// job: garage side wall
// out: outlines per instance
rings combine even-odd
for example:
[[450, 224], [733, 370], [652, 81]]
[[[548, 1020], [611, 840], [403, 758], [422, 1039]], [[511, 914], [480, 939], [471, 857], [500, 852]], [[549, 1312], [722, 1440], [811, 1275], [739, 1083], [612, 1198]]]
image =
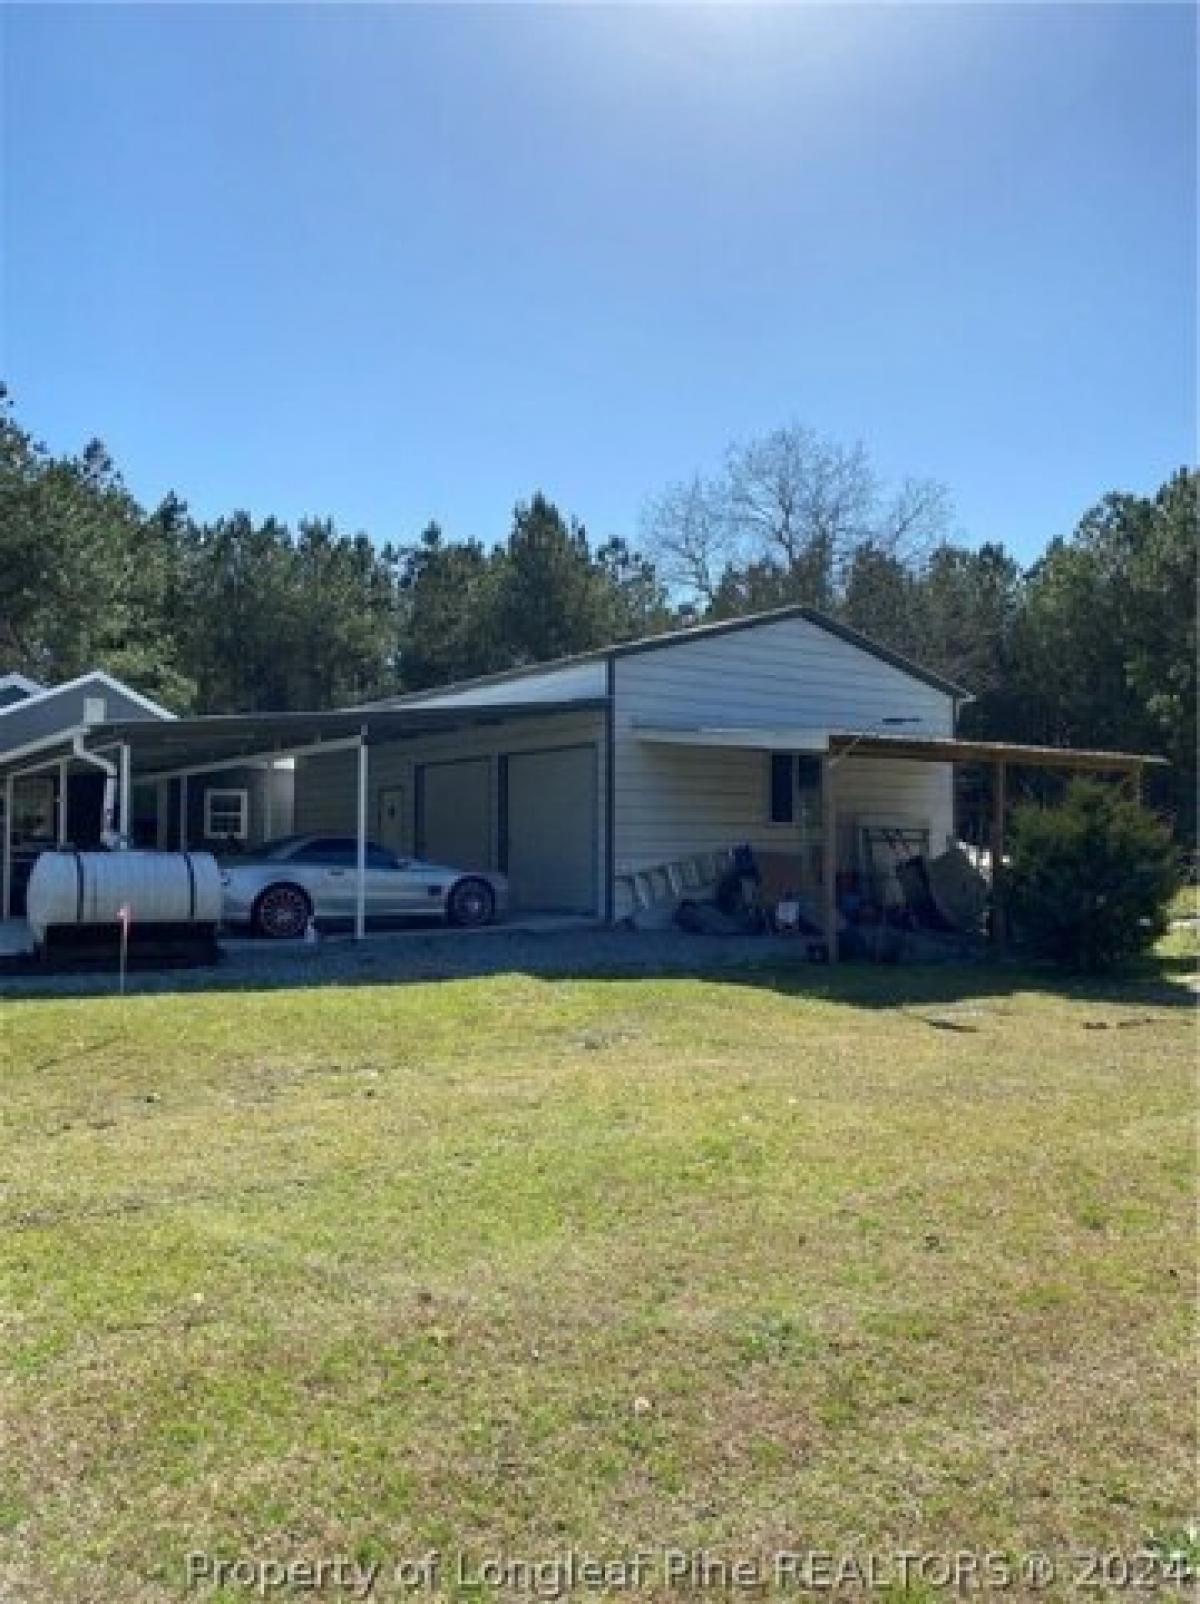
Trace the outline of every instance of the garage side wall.
[[[869, 729], [888, 716], [917, 720], [905, 733], [953, 734], [953, 700], [946, 694], [805, 620], [795, 618], [616, 658], [614, 665], [614, 855], [617, 917], [631, 909], [627, 878], [692, 854], [721, 851], [744, 841], [761, 850], [792, 852], [801, 846], [800, 826], [770, 823], [769, 753], [755, 750], [654, 744], [638, 739], [637, 724]], [[838, 768], [839, 860], [848, 867], [858, 823], [902, 823], [928, 829], [936, 851], [954, 829], [951, 766], [848, 758]]]
[[[596, 789], [594, 840], [596, 913], [603, 909], [606, 781], [605, 777], [605, 716], [592, 710], [522, 718], [499, 724], [376, 745], [370, 748], [368, 826], [372, 836], [402, 852], [415, 854], [419, 848], [417, 810], [418, 770], [421, 766], [482, 760], [487, 764], [488, 818], [487, 868], [501, 868], [503, 819], [503, 757], [584, 746], [594, 750]], [[356, 753], [347, 751], [297, 760], [295, 795], [295, 827], [298, 832], [354, 833], [356, 792]]]

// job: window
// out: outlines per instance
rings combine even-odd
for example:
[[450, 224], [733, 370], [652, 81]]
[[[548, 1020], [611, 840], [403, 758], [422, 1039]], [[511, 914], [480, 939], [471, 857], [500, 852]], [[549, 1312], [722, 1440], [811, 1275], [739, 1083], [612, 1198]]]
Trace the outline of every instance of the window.
[[56, 830], [55, 803], [55, 781], [49, 777], [27, 777], [15, 780], [13, 803], [13, 836], [18, 842], [53, 841]]
[[249, 802], [248, 790], [243, 789], [210, 789], [205, 792], [204, 823], [205, 838], [245, 840], [248, 834]]
[[788, 825], [801, 822], [806, 826], [820, 821], [821, 811], [822, 758], [814, 755], [774, 752], [769, 755], [769, 782], [768, 817], [771, 824]]
[[296, 863], [336, 867], [352, 867], [356, 861], [355, 841], [347, 838], [317, 838], [308, 842], [291, 855], [291, 860]]
[[770, 758], [770, 822], [774, 824], [789, 824], [793, 822], [795, 814], [794, 772], [792, 755], [787, 753], [771, 753]]
[[[302, 864], [342, 868], [357, 868], [357, 841], [353, 838], [338, 837], [334, 838], [316, 838], [306, 843], [290, 855], [290, 861]], [[369, 841], [366, 845], [366, 866], [372, 869], [396, 869], [398, 865], [395, 856]]]

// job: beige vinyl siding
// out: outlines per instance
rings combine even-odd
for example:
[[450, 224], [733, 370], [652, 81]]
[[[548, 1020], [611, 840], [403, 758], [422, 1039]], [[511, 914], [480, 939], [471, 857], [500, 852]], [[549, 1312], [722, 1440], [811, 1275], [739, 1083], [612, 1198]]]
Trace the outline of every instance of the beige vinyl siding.
[[[481, 757], [488, 759], [491, 802], [490, 868], [499, 866], [499, 761], [501, 755], [586, 744], [596, 747], [598, 784], [595, 882], [603, 891], [603, 872], [605, 780], [604, 715], [592, 710], [517, 719], [509, 722], [378, 745], [370, 748], [369, 773], [368, 828], [373, 835], [378, 827], [380, 789], [399, 785], [403, 791], [402, 850], [415, 851], [415, 769], [422, 764]], [[357, 754], [346, 750], [332, 755], [297, 759], [295, 810], [297, 832], [353, 832], [355, 824]]]
[[[744, 841], [761, 849], [794, 850], [800, 843], [800, 827], [769, 824], [767, 752], [750, 750], [657, 745], [638, 739], [637, 724], [687, 725], [696, 724], [855, 730], [876, 728], [884, 717], [916, 718], [911, 732], [945, 735], [953, 733], [952, 698], [803, 619], [791, 619], [615, 659], [614, 775], [615, 871], [619, 877], [695, 853], [725, 849]], [[938, 846], [953, 827], [951, 767], [848, 757], [838, 766], [839, 811], [848, 837], [857, 818], [924, 824]]]

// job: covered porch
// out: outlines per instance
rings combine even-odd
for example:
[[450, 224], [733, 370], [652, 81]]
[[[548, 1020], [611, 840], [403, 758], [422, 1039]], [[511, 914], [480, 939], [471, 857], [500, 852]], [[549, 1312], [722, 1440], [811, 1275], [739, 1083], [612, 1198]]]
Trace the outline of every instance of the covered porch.
[[[954, 772], [967, 766], [986, 771], [991, 808], [982, 852], [991, 880], [990, 939], [1002, 946], [1007, 936], [1003, 871], [1013, 768], [1103, 775], [1139, 789], [1144, 769], [1165, 761], [1154, 755], [900, 733], [907, 720], [895, 717], [866, 730], [782, 726], [762, 727], [727, 724], [637, 723], [635, 737], [649, 748], [711, 754], [756, 753], [767, 759], [768, 810], [773, 819], [779, 811], [775, 792], [794, 798], [785, 820], [793, 827], [765, 855], [780, 851], [792, 857], [795, 889], [811, 897], [830, 960], [836, 962], [846, 889], [860, 881], [874, 850], [891, 859], [891, 869], [906, 856], [933, 856], [960, 839], [955, 813]], [[667, 877], [685, 885], [693, 864], [663, 865]], [[637, 874], [629, 877], [635, 899]]]

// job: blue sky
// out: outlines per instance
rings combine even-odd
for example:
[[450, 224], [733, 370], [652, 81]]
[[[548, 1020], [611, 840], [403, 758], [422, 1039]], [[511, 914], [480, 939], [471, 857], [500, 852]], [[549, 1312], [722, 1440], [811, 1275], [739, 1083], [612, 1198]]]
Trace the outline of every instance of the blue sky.
[[238, 507], [292, 518], [315, 511], [384, 539], [410, 539], [433, 516], [454, 536], [502, 537], [515, 501], [540, 485], [599, 536], [635, 533], [644, 499], [673, 479], [716, 465], [726, 443], [792, 420], [869, 448], [886, 475], [932, 475], [949, 485], [966, 539], [1002, 539], [1027, 559], [1109, 487], [1148, 490], [1195, 452], [1195, 18], [1185, 6], [751, 7], [6, 7], [3, 14], [5, 178], [4, 370], [22, 420], [58, 451], [100, 434], [143, 500], [177, 488], [201, 517]]

